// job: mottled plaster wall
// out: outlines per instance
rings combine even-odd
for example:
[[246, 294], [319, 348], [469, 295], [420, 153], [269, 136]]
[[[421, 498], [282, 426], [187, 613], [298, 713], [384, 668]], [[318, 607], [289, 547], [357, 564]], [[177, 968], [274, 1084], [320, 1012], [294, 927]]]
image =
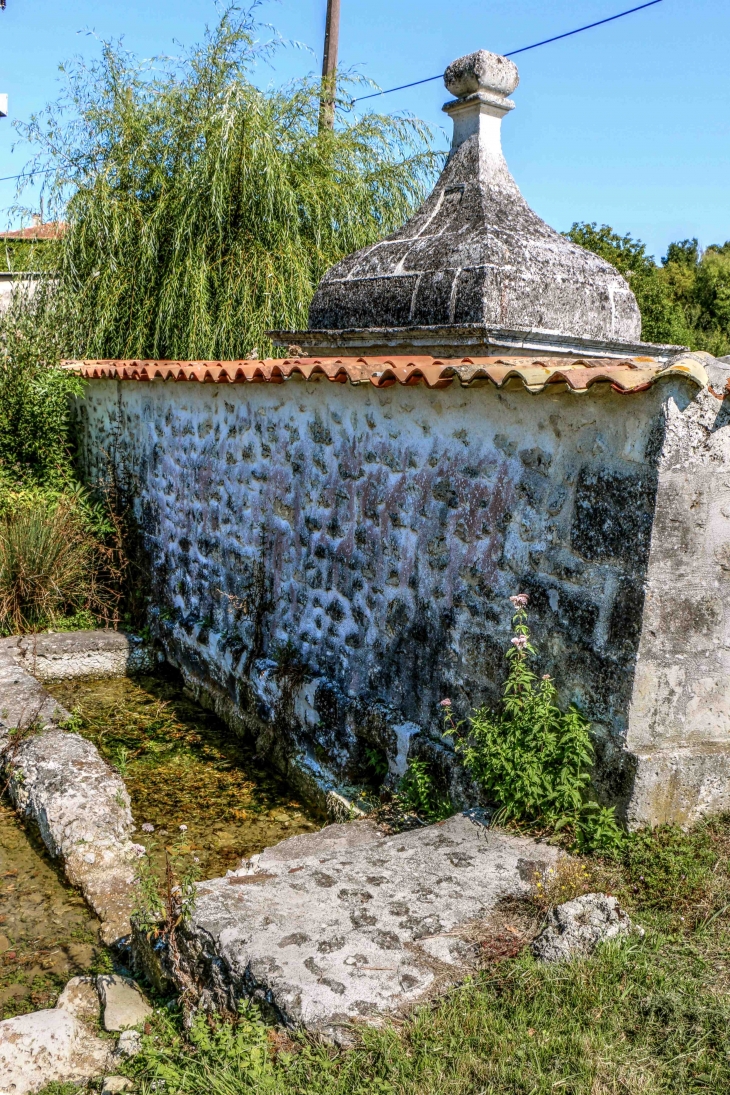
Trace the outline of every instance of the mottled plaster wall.
[[631, 774], [623, 749], [642, 616], [643, 584], [650, 543], [665, 403], [672, 393], [684, 408], [693, 390], [668, 380], [645, 392], [622, 397], [600, 384], [585, 395], [478, 387], [437, 390], [309, 382], [296, 378], [282, 385], [93, 381], [81, 407], [91, 474], [101, 475], [110, 458], [128, 478], [151, 562], [160, 630], [172, 658], [214, 697], [219, 708], [277, 744], [294, 745], [313, 771], [320, 766], [343, 783], [360, 779], [366, 746], [380, 742], [388, 751], [391, 770], [402, 769], [410, 737], [420, 728], [418, 747], [442, 753], [438, 700], [449, 695], [458, 714], [497, 698], [505, 670], [512, 593], [528, 591], [541, 670], [554, 676], [564, 702], [575, 701], [593, 722], [600, 753], [600, 777], [607, 796], [626, 800]]

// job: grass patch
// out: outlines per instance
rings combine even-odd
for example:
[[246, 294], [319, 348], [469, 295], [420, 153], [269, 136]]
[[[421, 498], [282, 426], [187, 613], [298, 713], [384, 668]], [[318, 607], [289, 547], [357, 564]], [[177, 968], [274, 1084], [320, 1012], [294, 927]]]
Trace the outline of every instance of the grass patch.
[[[188, 1039], [175, 1012], [158, 1011], [141, 1055], [127, 1067], [142, 1091], [155, 1090], [163, 1079], [165, 1092], [216, 1095], [248, 1091], [293, 1095], [537, 1095], [558, 1092], [570, 1095], [597, 1095], [722, 1092], [730, 1090], [730, 869], [730, 820], [720, 818], [686, 833], [669, 827], [631, 837], [621, 863], [583, 859], [589, 883], [597, 880], [618, 895], [633, 917], [648, 930], [645, 938], [604, 945], [593, 958], [551, 968], [536, 963], [528, 953], [492, 964], [439, 1001], [379, 1030], [363, 1028], [354, 1049], [339, 1050], [304, 1035], [289, 1036], [264, 1025], [253, 1009], [245, 1010], [237, 1024], [199, 1017]], [[586, 885], [580, 871], [576, 885]]]

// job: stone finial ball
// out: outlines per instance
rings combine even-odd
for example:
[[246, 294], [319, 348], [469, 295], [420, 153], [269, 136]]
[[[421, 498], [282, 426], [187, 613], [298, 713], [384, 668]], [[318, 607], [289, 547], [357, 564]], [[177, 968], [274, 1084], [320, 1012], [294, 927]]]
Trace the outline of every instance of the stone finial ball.
[[487, 91], [505, 96], [510, 94], [518, 87], [519, 79], [517, 66], [507, 58], [482, 49], [457, 59], [448, 66], [444, 74], [444, 82], [449, 92], [459, 99], [478, 91]]

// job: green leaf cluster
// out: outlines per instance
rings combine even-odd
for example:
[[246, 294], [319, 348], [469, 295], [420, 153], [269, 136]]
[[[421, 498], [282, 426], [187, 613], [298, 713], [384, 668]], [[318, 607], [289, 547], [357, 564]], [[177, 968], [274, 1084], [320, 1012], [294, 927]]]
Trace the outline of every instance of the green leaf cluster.
[[44, 297], [51, 296], [47, 286], [41, 286], [33, 300], [25, 293], [19, 294], [8, 311], [0, 317], [0, 512], [4, 509], [10, 494], [40, 488], [53, 491], [64, 490], [74, 479], [70, 441], [71, 409], [70, 398], [82, 392], [82, 381], [57, 367], [60, 359], [60, 330], [51, 323], [45, 323]]
[[413, 758], [409, 760], [406, 772], [400, 781], [398, 797], [402, 806], [431, 822], [440, 821], [452, 815], [454, 810], [450, 797], [439, 789], [427, 762], [420, 758]]
[[[520, 595], [524, 600], [513, 617], [514, 637], [507, 653], [510, 664], [500, 713], [483, 706], [475, 711], [467, 721], [467, 729], [455, 737], [455, 746], [471, 776], [499, 808], [498, 818], [524, 823], [557, 832], [571, 831], [580, 851], [611, 851], [619, 847], [623, 838], [614, 816], [614, 808], [605, 808], [588, 800], [594, 755], [589, 724], [573, 705], [563, 712], [557, 707], [555, 686], [547, 674], [539, 679], [528, 662], [535, 653], [527, 624], [526, 595]], [[455, 734], [458, 730], [447, 713], [447, 731]]]
[[66, 95], [20, 129], [38, 151], [28, 170], [51, 170], [46, 198], [68, 224], [59, 252], [56, 317], [65, 331], [66, 351], [77, 356], [234, 359], [271, 353], [268, 328], [306, 328], [308, 304], [323, 272], [345, 255], [384, 236], [404, 222], [424, 196], [441, 157], [431, 150], [429, 129], [415, 119], [349, 111], [355, 77], [339, 76], [335, 128], [319, 131], [320, 79], [310, 78], [262, 90], [252, 81], [282, 43], [262, 40], [254, 6], [246, 12], [230, 6], [200, 44], [180, 57], [138, 61], [117, 43], [105, 42], [99, 60], [65, 66]]
[[670, 243], [660, 266], [648, 255], [644, 244], [628, 235], [622, 236], [606, 225], [576, 222], [566, 234], [574, 242], [599, 255], [618, 269], [627, 279], [637, 299], [642, 318], [642, 338], [647, 341], [680, 344], [721, 357], [730, 353], [730, 241], [720, 245], [710, 245], [702, 252], [696, 238]]

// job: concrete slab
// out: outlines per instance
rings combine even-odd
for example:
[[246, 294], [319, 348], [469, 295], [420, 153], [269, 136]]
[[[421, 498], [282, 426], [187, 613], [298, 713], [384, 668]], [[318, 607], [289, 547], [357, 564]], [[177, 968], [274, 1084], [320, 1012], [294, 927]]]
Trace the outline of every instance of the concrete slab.
[[490, 917], [504, 899], [526, 895], [536, 871], [554, 864], [561, 854], [553, 847], [487, 827], [480, 811], [469, 811], [440, 823], [399, 835], [385, 836], [369, 820], [330, 826], [318, 833], [291, 838], [253, 858], [244, 868], [228, 876], [199, 884], [195, 910], [184, 940], [184, 965], [203, 990], [203, 1006], [235, 1008], [239, 998], [249, 996], [271, 1005], [283, 1022], [317, 1031], [344, 1042], [354, 1022], [376, 1022], [425, 998], [439, 985], [462, 978], [468, 965], [466, 939], [474, 922]]

